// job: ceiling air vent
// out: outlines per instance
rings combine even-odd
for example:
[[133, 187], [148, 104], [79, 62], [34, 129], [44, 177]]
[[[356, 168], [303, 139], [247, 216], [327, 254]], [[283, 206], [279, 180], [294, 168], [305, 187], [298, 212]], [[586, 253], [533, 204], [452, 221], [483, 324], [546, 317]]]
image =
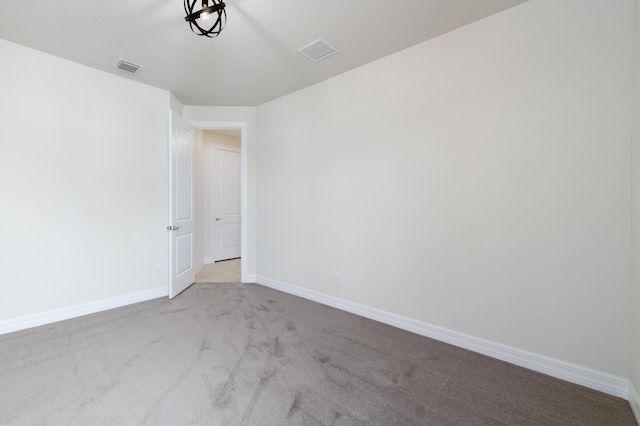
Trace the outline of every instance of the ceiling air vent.
[[115, 66], [115, 68], [135, 74], [139, 72], [143, 67], [144, 66], [139, 65], [120, 59], [119, 59]]
[[317, 62], [330, 56], [338, 52], [337, 49], [330, 44], [324, 39], [321, 38], [305, 46], [297, 51], [310, 59], [315, 62]]

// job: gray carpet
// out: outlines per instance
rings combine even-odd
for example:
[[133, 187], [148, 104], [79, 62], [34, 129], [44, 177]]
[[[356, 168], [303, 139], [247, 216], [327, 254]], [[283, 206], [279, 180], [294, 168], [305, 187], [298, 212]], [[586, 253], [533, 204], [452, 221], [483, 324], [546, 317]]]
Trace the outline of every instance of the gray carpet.
[[260, 286], [232, 284], [195, 284], [174, 300], [160, 299], [20, 332], [0, 336], [0, 425], [426, 425], [636, 425], [628, 402], [455, 347]]

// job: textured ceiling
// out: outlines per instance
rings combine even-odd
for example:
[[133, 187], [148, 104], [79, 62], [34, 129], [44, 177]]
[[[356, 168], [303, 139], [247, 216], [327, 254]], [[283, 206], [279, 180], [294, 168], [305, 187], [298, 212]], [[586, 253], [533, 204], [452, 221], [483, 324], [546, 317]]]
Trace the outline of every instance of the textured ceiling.
[[[0, 4], [0, 38], [30, 47], [89, 66], [171, 91], [185, 105], [255, 106], [390, 54], [521, 3], [527, 0], [402, 0], [394, 2], [379, 0], [227, 0], [227, 26], [218, 38], [211, 39], [194, 35], [185, 21], [182, 0], [115, 0], [93, 1], [63, 0], [33, 3], [22, 0], [3, 0]], [[339, 49], [338, 53], [316, 64], [299, 54], [296, 50], [321, 37]], [[136, 76], [113, 68], [118, 58], [145, 66]]]

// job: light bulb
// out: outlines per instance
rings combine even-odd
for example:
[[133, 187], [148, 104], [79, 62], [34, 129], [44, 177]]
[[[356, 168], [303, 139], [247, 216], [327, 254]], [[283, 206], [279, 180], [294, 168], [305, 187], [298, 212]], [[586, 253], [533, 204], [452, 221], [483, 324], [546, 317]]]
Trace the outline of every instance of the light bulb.
[[[203, 11], [200, 15], [201, 19], [205, 20], [203, 21], [208, 21], [209, 13]], [[207, 8], [208, 6], [208, 0], [202, 0], [202, 8], [203, 10]]]

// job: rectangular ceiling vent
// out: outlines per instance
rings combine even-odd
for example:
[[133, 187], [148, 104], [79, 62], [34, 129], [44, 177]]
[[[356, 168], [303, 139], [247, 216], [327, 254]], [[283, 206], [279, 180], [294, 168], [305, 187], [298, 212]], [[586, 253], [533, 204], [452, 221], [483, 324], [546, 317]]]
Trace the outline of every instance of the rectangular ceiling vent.
[[143, 67], [143, 66], [130, 62], [120, 59], [119, 59], [115, 66], [115, 68], [135, 74], [139, 72]]
[[325, 40], [321, 38], [305, 46], [298, 50], [298, 52], [315, 62], [317, 62], [330, 56], [338, 52], [338, 50]]

